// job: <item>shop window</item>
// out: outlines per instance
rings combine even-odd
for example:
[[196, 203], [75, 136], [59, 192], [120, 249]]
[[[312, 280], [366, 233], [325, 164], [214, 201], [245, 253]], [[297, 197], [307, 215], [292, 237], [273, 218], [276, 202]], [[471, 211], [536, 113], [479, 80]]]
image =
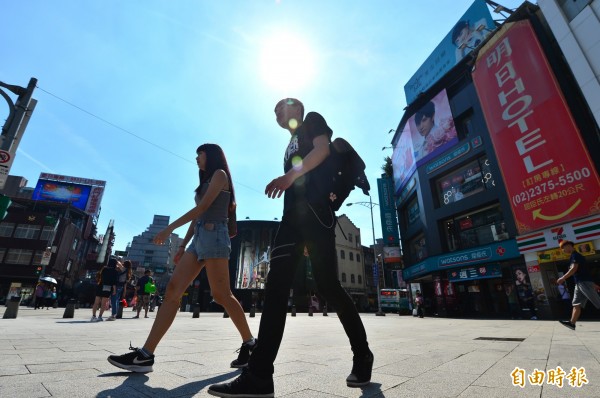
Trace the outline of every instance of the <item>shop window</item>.
[[444, 234], [447, 248], [450, 251], [460, 250], [492, 243], [498, 241], [505, 240], [509, 238], [501, 210], [499, 204], [486, 208], [445, 220], [442, 229]]
[[14, 229], [15, 225], [14, 223], [7, 223], [4, 222], [0, 223], [0, 237], [11, 237]]
[[452, 203], [461, 201], [465, 198], [496, 186], [491, 172], [490, 163], [488, 157], [482, 157], [463, 166], [437, 179], [435, 182], [438, 199], [440, 206], [448, 205]]
[[412, 226], [419, 220], [420, 214], [420, 209], [417, 196], [415, 194], [410, 200], [406, 206], [404, 212], [403, 218], [405, 221], [407, 228]]
[[349, 259], [350, 261], [354, 261], [354, 256], [353, 252], [349, 252]]
[[5, 263], [26, 265], [30, 264], [33, 254], [33, 250], [15, 249], [9, 249], [6, 258]]
[[54, 230], [54, 227], [50, 226], [44, 226], [42, 229], [41, 235], [40, 236], [40, 240], [49, 240]]
[[409, 248], [411, 257], [417, 262], [424, 260], [427, 256], [426, 240], [424, 234], [420, 234], [410, 242]]

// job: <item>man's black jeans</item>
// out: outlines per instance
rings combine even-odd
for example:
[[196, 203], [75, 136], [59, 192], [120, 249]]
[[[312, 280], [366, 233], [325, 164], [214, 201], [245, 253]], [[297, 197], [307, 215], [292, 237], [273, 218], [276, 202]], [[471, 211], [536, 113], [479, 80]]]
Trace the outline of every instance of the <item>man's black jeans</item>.
[[257, 348], [253, 351], [249, 363], [249, 367], [252, 373], [260, 377], [271, 377], [274, 371], [273, 365], [281, 343], [285, 326], [290, 288], [298, 265], [304, 257], [304, 247], [307, 247], [311, 262], [312, 270], [319, 294], [327, 300], [335, 309], [347, 335], [354, 353], [359, 355], [367, 352], [368, 348], [366, 333], [358, 312], [352, 300], [339, 282], [337, 272], [337, 260], [335, 246], [335, 220], [333, 211], [327, 206], [319, 207], [304, 204], [296, 207], [294, 211], [284, 213], [282, 220], [276, 235], [271, 257], [270, 268], [267, 278], [264, 306], [259, 329]]

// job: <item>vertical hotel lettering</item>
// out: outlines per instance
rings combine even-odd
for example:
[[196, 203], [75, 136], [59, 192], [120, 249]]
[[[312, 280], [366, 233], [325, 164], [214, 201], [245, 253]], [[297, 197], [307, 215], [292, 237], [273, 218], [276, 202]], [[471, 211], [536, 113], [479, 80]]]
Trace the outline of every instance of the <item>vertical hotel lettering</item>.
[[[537, 148], [546, 144], [546, 140], [542, 136], [539, 128], [530, 129], [526, 119], [535, 112], [531, 109], [532, 97], [528, 93], [522, 79], [517, 73], [509, 57], [512, 53], [509, 38], [505, 37], [498, 45], [495, 52], [488, 57], [487, 64], [490, 68], [504, 62], [495, 73], [498, 88], [505, 91], [500, 91], [498, 95], [499, 102], [503, 109], [502, 114], [502, 119], [508, 122], [508, 127], [518, 129], [522, 137], [516, 140], [515, 144], [521, 157], [528, 174], [553, 163], [552, 159], [534, 162], [531, 152]], [[543, 157], [545, 153], [537, 150], [538, 157]]]
[[506, 189], [509, 195], [512, 211], [520, 234], [542, 229], [594, 214], [600, 213], [600, 180], [550, 67], [529, 21], [525, 20], [505, 24], [490, 42], [480, 51], [473, 74], [473, 79], [493, 145]]

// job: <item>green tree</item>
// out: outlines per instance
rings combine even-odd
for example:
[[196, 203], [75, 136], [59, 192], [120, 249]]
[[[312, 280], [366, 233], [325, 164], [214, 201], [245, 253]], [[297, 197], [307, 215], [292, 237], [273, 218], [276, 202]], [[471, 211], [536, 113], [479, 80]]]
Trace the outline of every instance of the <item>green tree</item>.
[[393, 178], [393, 170], [392, 161], [390, 156], [386, 156], [384, 159], [385, 163], [381, 166], [382, 171], [385, 173], [386, 177], [391, 178]]

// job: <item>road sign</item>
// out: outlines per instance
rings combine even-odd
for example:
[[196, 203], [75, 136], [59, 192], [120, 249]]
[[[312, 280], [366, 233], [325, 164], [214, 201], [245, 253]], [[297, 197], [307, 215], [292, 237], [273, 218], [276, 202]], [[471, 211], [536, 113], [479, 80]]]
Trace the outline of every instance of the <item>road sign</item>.
[[12, 157], [11, 155], [8, 151], [0, 150], [0, 164], [4, 164], [9, 162]]

